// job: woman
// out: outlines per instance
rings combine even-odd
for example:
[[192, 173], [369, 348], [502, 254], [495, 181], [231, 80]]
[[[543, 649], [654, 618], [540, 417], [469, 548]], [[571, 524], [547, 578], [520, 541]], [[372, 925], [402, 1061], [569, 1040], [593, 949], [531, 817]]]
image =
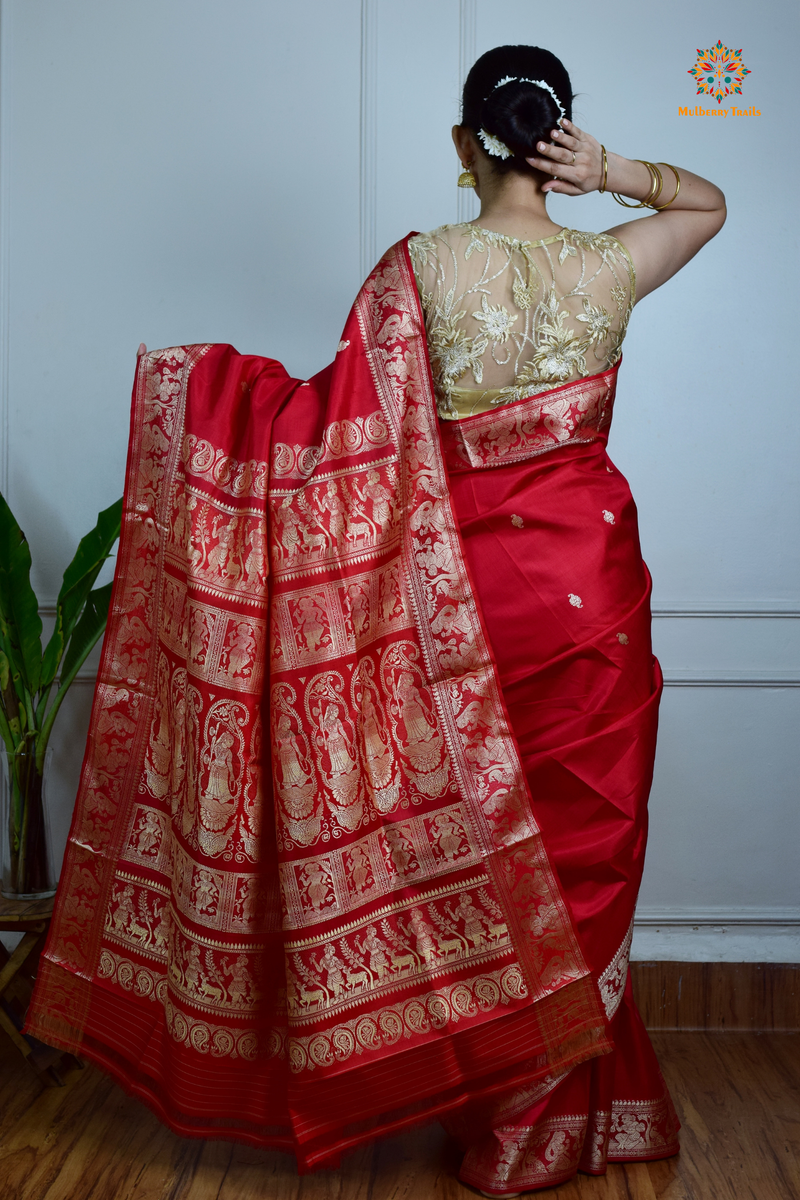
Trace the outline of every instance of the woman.
[[[629, 489], [604, 452], [621, 346], [633, 301], [666, 280], [722, 226], [724, 201], [715, 187], [678, 168], [625, 161], [572, 125], [570, 80], [556, 58], [533, 47], [502, 47], [483, 56], [469, 74], [455, 145], [483, 204], [477, 222], [410, 237], [386, 253], [357, 297], [332, 366], [302, 384], [273, 362], [212, 345], [143, 353], [137, 370], [123, 537], [87, 752], [56, 912], [27, 1028], [42, 1038], [93, 1057], [181, 1134], [222, 1136], [293, 1151], [302, 1169], [334, 1163], [342, 1150], [433, 1116], [443, 1119], [467, 1148], [460, 1178], [493, 1196], [554, 1185], [580, 1170], [602, 1174], [608, 1159], [651, 1159], [676, 1152], [676, 1120], [627, 984], [627, 955], [642, 861], [659, 687], [649, 641], [648, 587]], [[576, 193], [612, 189], [661, 211], [598, 236], [559, 228], [546, 216], [546, 192]], [[207, 762], [225, 736], [225, 804], [208, 802]], [[202, 654], [190, 631], [202, 625]]]

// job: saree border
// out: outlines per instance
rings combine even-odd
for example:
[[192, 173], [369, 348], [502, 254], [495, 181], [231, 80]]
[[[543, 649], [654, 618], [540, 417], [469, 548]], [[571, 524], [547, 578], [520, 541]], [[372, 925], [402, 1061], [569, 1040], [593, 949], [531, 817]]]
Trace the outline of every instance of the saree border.
[[[500, 689], [488, 638], [469, 575], [462, 540], [450, 498], [424, 333], [425, 326], [406, 239], [386, 253], [356, 299], [355, 309], [375, 385], [388, 423], [402, 452], [401, 499], [407, 517], [402, 528], [404, 565], [429, 682], [455, 768], [461, 792], [482, 826], [485, 864], [503, 900], [507, 923], [534, 1001], [590, 974], [532, 811], [532, 800]], [[531, 932], [550, 934], [553, 951], [546, 962]], [[449, 632], [456, 625], [468, 648], [455, 657]], [[438, 573], [434, 584], [425, 568], [434, 547]], [[476, 733], [491, 752], [481, 755], [476, 747]]]
[[[166, 539], [157, 532], [167, 524], [172, 489], [160, 486], [164, 478], [172, 480], [182, 451], [187, 389], [192, 370], [210, 349], [211, 343], [148, 352], [139, 358], [133, 396], [121, 533], [108, 622], [89, 725], [97, 736], [87, 741], [76, 804], [64, 859], [65, 877], [59, 887], [52, 924], [54, 933], [41, 957], [37, 990], [37, 1006], [25, 1028], [37, 1037], [56, 1039], [67, 1049], [79, 1050], [91, 1003], [91, 986], [99, 971], [104, 922], [99, 916], [107, 911], [130, 814], [125, 798], [136, 793], [150, 730], [150, 717], [155, 697], [159, 642], [155, 634], [162, 597], [158, 583], [166, 551]], [[55, 1014], [74, 1013], [73, 1021]]]
[[585, 444], [603, 437], [611, 422], [618, 371], [622, 358], [606, 371], [458, 420], [440, 422], [440, 433], [446, 465], [451, 472], [486, 468], [523, 461], [566, 445]]

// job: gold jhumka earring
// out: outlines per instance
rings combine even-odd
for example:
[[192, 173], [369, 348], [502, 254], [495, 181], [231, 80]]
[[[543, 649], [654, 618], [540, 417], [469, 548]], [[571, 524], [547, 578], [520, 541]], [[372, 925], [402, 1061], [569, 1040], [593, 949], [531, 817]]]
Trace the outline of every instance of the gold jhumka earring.
[[459, 188], [475, 188], [477, 180], [471, 170], [471, 163], [467, 165], [462, 164], [463, 168], [464, 168], [458, 179], [457, 184]]

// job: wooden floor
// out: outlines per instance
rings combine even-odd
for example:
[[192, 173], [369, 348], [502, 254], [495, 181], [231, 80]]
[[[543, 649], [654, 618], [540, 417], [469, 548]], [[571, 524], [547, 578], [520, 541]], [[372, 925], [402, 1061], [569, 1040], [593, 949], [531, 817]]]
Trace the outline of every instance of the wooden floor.
[[[70, 1071], [63, 1087], [45, 1087], [8, 1042], [0, 1038], [0, 1200], [466, 1200], [477, 1195], [455, 1179], [459, 1156], [454, 1144], [435, 1126], [355, 1152], [344, 1159], [341, 1169], [298, 1178], [292, 1160], [283, 1155], [252, 1150], [228, 1143], [184, 1140], [165, 1130], [143, 1105], [129, 1098], [95, 1067]], [[602, 1179], [584, 1176], [543, 1194], [561, 1200], [794, 1200], [800, 1199], [800, 1034], [660, 1032], [653, 1039], [684, 1126], [681, 1156], [658, 1163], [611, 1167]]]

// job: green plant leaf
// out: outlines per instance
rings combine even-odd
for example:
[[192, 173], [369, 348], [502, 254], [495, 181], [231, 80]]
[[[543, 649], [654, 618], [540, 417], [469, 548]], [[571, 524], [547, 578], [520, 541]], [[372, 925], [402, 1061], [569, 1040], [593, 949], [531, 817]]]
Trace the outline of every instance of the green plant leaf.
[[106, 626], [113, 585], [110, 583], [89, 593], [83, 613], [74, 630], [64, 656], [61, 671], [61, 685], [67, 677], [74, 677], [103, 632]]
[[41, 639], [42, 625], [35, 594], [30, 582], [31, 557], [28, 542], [13, 515], [4, 497], [0, 493], [0, 614], [5, 626], [6, 651], [11, 661], [12, 673], [18, 672], [23, 685], [30, 694], [36, 693], [39, 685], [42, 655]]
[[116, 503], [99, 513], [96, 526], [80, 542], [74, 558], [65, 571], [57, 602], [55, 628], [44, 652], [40, 685], [43, 689], [49, 687], [59, 670], [59, 664], [83, 611], [89, 595], [100, 571], [120, 533], [122, 509], [122, 497]]
[[63, 658], [59, 688], [44, 720], [37, 742], [37, 761], [42, 762], [54, 721], [61, 704], [77, 673], [106, 627], [113, 585], [109, 583], [103, 587], [90, 592], [82, 614], [75, 628]]

